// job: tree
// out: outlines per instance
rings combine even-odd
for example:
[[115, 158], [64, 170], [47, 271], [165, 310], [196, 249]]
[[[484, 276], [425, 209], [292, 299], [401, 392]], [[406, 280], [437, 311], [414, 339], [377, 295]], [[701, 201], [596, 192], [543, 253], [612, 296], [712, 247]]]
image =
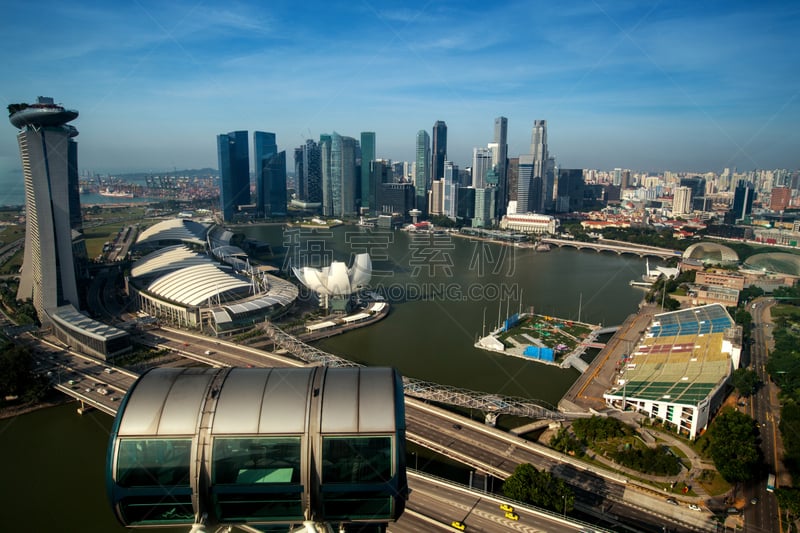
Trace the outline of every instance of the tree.
[[732, 383], [739, 395], [747, 397], [754, 393], [760, 382], [758, 374], [752, 370], [745, 368], [739, 368], [734, 371], [732, 375]]
[[36, 401], [42, 398], [48, 389], [47, 379], [36, 374], [34, 370], [31, 355], [27, 348], [13, 345], [4, 348], [0, 354], [0, 398], [7, 396], [18, 396], [27, 401]]
[[503, 484], [503, 492], [506, 497], [522, 502], [533, 504], [560, 512], [572, 511], [574, 507], [574, 493], [563, 480], [555, 477], [549, 472], [537, 470], [533, 465], [526, 463], [517, 466], [514, 472]]
[[747, 481], [757, 475], [761, 460], [761, 453], [758, 443], [758, 429], [754, 420], [749, 416], [733, 409], [725, 409], [715, 418], [708, 431], [710, 443], [710, 453], [717, 469], [726, 481], [730, 482]]

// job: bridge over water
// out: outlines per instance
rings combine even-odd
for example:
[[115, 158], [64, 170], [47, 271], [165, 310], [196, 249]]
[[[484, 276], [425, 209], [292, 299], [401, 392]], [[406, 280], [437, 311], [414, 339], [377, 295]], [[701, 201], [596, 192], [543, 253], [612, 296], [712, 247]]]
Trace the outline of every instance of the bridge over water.
[[619, 241], [605, 240], [601, 242], [587, 242], [574, 240], [550, 238], [544, 237], [540, 242], [561, 247], [567, 246], [579, 249], [591, 249], [599, 252], [604, 251], [610, 251], [619, 254], [632, 254], [641, 257], [651, 256], [666, 259], [675, 257], [680, 258], [684, 252], [677, 250], [666, 249], [657, 247], [635, 244]]
[[[481, 410], [490, 415], [506, 414], [532, 418], [544, 418], [563, 421], [566, 417], [547, 402], [516, 397], [503, 396], [465, 389], [404, 377], [404, 392], [408, 396], [450, 405]], [[308, 363], [318, 363], [330, 366], [362, 366], [304, 343], [292, 335], [285, 332], [271, 323], [265, 322], [262, 327], [278, 348], [286, 350], [294, 356]]]

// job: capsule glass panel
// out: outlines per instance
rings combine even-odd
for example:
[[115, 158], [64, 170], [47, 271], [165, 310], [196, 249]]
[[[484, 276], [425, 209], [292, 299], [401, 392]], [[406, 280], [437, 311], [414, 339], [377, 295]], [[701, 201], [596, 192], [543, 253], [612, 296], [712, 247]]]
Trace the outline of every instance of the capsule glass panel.
[[132, 525], [192, 523], [195, 518], [191, 499], [190, 476], [190, 461], [192, 440], [187, 438], [133, 439], [128, 438], [119, 440], [116, 478], [118, 486], [128, 488], [120, 502], [120, 510], [126, 522]]
[[301, 438], [293, 436], [267, 437], [215, 437], [213, 446], [212, 487], [212, 498], [218, 517], [225, 521], [244, 521], [299, 520], [303, 519], [301, 472]]
[[331, 436], [322, 438], [322, 491], [324, 515], [327, 520], [384, 520], [393, 517], [395, 490], [393, 480], [394, 471], [392, 463], [393, 438], [389, 436]]
[[122, 487], [161, 486], [190, 486], [190, 461], [192, 440], [187, 438], [183, 439], [168, 438], [154, 439], [126, 439], [119, 440], [116, 482]]

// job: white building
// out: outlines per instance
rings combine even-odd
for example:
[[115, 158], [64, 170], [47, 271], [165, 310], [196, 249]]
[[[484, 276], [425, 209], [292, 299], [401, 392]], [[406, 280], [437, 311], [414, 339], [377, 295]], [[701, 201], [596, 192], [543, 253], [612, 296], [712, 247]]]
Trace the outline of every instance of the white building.
[[559, 224], [558, 220], [549, 215], [530, 213], [518, 214], [508, 214], [503, 217], [500, 223], [500, 229], [507, 229], [524, 233], [545, 234], [555, 234]]

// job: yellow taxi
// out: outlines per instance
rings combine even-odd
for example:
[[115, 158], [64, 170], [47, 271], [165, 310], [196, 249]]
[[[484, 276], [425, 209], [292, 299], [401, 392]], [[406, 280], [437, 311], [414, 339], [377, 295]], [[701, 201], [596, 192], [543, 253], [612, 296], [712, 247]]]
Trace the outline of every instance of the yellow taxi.
[[519, 516], [516, 514], [512, 512], [506, 512], [505, 514], [505, 518], [507, 519], [516, 521], [519, 520]]
[[450, 526], [460, 531], [465, 531], [466, 527], [464, 524], [459, 521], [452, 521]]
[[499, 505], [500, 510], [503, 510], [501, 511], [512, 513], [514, 510], [513, 506], [509, 505], [504, 503]]

